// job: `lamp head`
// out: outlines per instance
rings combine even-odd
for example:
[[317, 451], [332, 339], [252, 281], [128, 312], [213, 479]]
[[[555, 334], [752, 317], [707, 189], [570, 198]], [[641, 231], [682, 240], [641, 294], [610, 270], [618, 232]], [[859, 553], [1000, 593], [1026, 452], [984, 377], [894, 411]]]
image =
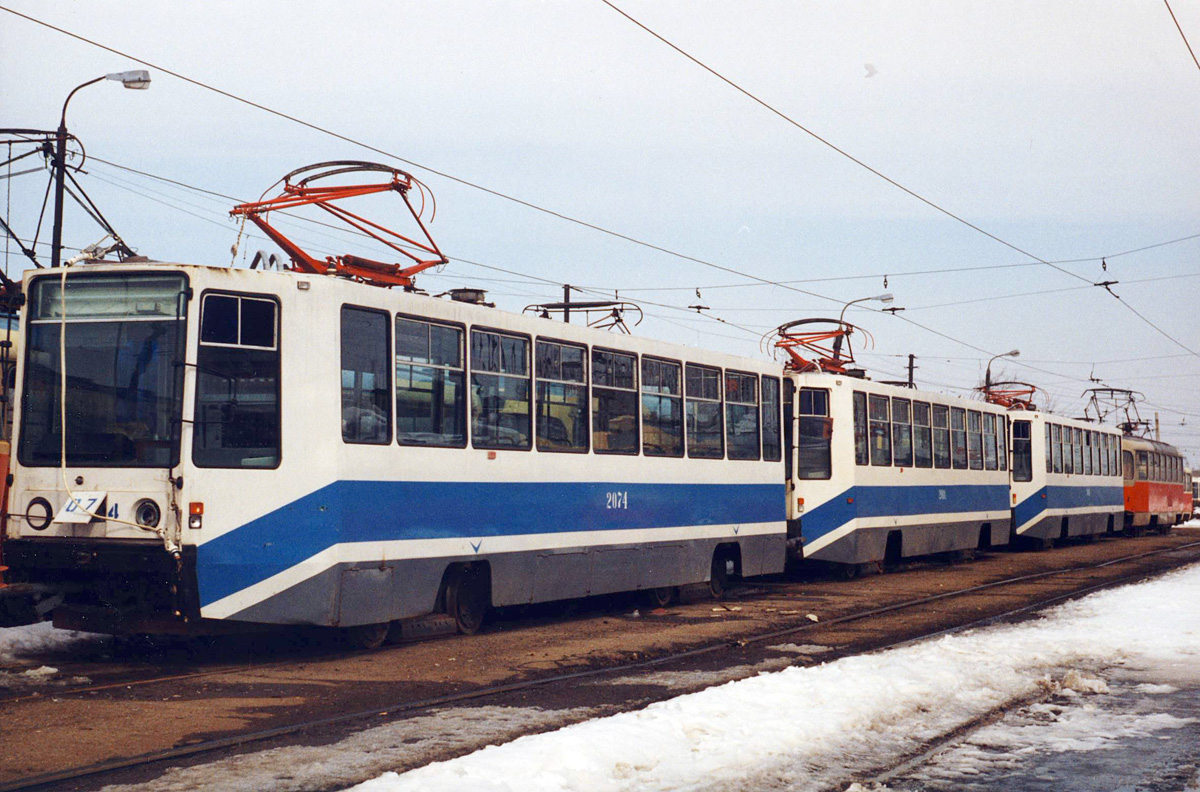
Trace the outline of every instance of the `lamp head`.
[[885, 304], [889, 304], [893, 302], [894, 298], [892, 294], [890, 293], [884, 293], [873, 298]]
[[126, 88], [138, 90], [143, 90], [149, 87], [151, 80], [148, 70], [134, 70], [130, 71], [109, 74], [105, 76], [105, 79], [119, 81]]
[[1004, 356], [1013, 357], [1018, 357], [1020, 353], [1018, 349], [1014, 349], [1004, 354]]

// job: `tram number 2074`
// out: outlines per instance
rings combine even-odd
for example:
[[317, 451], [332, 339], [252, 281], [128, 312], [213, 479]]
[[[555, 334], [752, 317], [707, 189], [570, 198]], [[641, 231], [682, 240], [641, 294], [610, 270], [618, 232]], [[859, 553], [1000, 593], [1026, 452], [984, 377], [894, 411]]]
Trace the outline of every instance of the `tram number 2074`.
[[611, 510], [615, 509], [628, 510], [628, 493], [625, 491], [611, 491], [606, 493], [606, 509]]

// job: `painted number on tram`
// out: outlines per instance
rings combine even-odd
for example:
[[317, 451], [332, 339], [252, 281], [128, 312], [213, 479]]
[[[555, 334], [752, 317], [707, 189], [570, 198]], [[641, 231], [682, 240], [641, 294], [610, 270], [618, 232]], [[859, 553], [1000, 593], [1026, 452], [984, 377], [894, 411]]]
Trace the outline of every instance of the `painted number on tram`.
[[628, 510], [628, 495], [627, 491], [609, 491], [607, 495], [606, 509], [611, 510], [615, 509]]

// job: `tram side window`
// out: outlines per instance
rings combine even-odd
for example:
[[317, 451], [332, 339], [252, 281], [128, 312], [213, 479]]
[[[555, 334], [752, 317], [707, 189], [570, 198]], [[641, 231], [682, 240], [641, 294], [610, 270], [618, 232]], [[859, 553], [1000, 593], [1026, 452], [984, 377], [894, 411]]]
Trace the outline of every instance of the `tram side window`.
[[[725, 377], [726, 421], [728, 437], [728, 455], [729, 459], [748, 460], [760, 459], [759, 415], [757, 385], [757, 378], [752, 374], [744, 374], [727, 371]], [[802, 391], [801, 401], [803, 408], [804, 396]]]
[[344, 306], [341, 310], [341, 416], [343, 440], [348, 443], [387, 444], [391, 442], [390, 338], [388, 313]]
[[1063, 455], [1062, 432], [1062, 426], [1053, 423], [1052, 428], [1053, 473], [1063, 473]]
[[983, 443], [984, 467], [988, 470], [998, 470], [998, 450], [996, 432], [996, 416], [992, 414], [983, 414]]
[[966, 411], [962, 408], [951, 408], [951, 443], [953, 458], [953, 468], [958, 469], [968, 469], [968, 444], [966, 426]]
[[1032, 481], [1032, 441], [1031, 422], [1026, 420], [1013, 421], [1012, 427], [1013, 435], [1013, 456], [1012, 475], [1014, 481], [1027, 482]]
[[984, 468], [983, 451], [982, 426], [981, 414], [977, 411], [969, 411], [967, 415], [968, 419], [968, 456], [970, 470], [980, 470]]
[[689, 363], [685, 365], [685, 410], [688, 456], [694, 458], [720, 458], [724, 457], [723, 420], [721, 398], [721, 369], [710, 368]]
[[1121, 454], [1123, 471], [1122, 471], [1124, 480], [1130, 482], [1135, 481], [1135, 472], [1134, 457], [1132, 452], [1123, 450]]
[[829, 416], [829, 392], [823, 389], [801, 388], [799, 395], [798, 479], [829, 479], [831, 475], [831, 440], [832, 420]]
[[1149, 454], [1145, 451], [1137, 451], [1137, 461], [1136, 478], [1140, 481], [1148, 481], [1150, 478], [1150, 471]]
[[1073, 474], [1076, 472], [1075, 465], [1075, 450], [1073, 436], [1073, 430], [1069, 427], [1064, 426], [1061, 428], [1062, 434], [1063, 458], [1063, 472], [1067, 474]]
[[494, 332], [472, 329], [471, 334], [471, 368], [472, 442], [475, 448], [512, 449], [527, 450], [531, 447], [531, 431], [529, 341], [525, 338]]
[[1112, 475], [1121, 475], [1121, 459], [1123, 451], [1121, 447], [1120, 436], [1110, 436], [1110, 441], [1112, 457]]
[[1102, 436], [1098, 431], [1091, 430], [1092, 444], [1091, 448], [1093, 461], [1092, 462], [1093, 473], [1097, 475], [1102, 475], [1102, 458], [1100, 440]]
[[[679, 363], [642, 357], [642, 425], [643, 453], [648, 456], [682, 457], [684, 452], [682, 390], [681, 367]], [[778, 380], [776, 382], [776, 412], [778, 412]], [[776, 443], [778, 447], [778, 417], [776, 417]]]
[[869, 402], [871, 464], [875, 466], [889, 466], [892, 460], [891, 437], [889, 415], [889, 399], [885, 396], [870, 395]]
[[1004, 471], [1008, 469], [1007, 423], [1004, 416], [997, 416], [997, 430], [998, 464], [999, 470]]
[[951, 468], [950, 431], [948, 426], [949, 416], [949, 410], [947, 406], [934, 404], [932, 408], [934, 467], [941, 469]]
[[1083, 447], [1082, 430], [1076, 427], [1072, 429], [1074, 457], [1074, 467], [1076, 475], [1084, 473], [1083, 456]]
[[596, 453], [638, 454], [638, 414], [637, 359], [635, 355], [597, 349], [592, 350], [592, 378], [593, 447]]
[[536, 446], [539, 451], [585, 453], [588, 449], [588, 434], [586, 348], [582, 346], [538, 340], [535, 349], [536, 397]]
[[235, 295], [205, 294], [202, 304], [201, 335], [197, 358], [196, 402], [194, 420], [193, 461], [199, 467], [243, 468], [275, 468], [280, 462], [280, 359], [278, 339], [278, 305], [274, 300]]
[[911, 467], [913, 463], [912, 430], [911, 423], [911, 404], [909, 400], [892, 398], [892, 407], [893, 463], [899, 467]]
[[1092, 446], [1091, 444], [1092, 438], [1090, 430], [1083, 430], [1082, 443], [1083, 441], [1083, 473], [1086, 475], [1092, 475]]
[[870, 461], [870, 449], [867, 410], [867, 397], [865, 393], [856, 391], [853, 394], [853, 408], [855, 443], [855, 456], [857, 465], [868, 465]]
[[463, 330], [459, 327], [397, 317], [395, 324], [395, 357], [397, 442], [401, 445], [415, 446], [466, 447], [466, 399]]
[[913, 402], [913, 443], [915, 459], [915, 468], [929, 468], [933, 465], [932, 448], [932, 435], [930, 423], [930, 404], [922, 402]]
[[782, 457], [782, 448], [780, 440], [780, 380], [774, 377], [764, 376], [762, 380], [762, 444], [763, 460], [768, 461], [780, 461]]
[[1097, 436], [1097, 440], [1098, 458], [1096, 472], [1101, 475], [1110, 475], [1109, 452], [1109, 436], [1100, 431]]
[[1157, 453], [1153, 453], [1150, 455], [1151, 461], [1151, 479], [1156, 482], [1162, 480], [1161, 469], [1161, 456]]
[[1046, 472], [1048, 473], [1053, 472], [1053, 452], [1052, 425], [1046, 422], [1045, 426]]

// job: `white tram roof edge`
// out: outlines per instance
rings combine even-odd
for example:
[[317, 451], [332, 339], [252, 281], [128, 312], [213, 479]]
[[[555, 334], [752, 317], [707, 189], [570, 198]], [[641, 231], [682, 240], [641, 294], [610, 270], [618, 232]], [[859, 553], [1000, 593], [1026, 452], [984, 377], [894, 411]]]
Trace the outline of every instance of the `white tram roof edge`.
[[[378, 309], [415, 317], [462, 324], [472, 327], [517, 333], [544, 339], [582, 344], [597, 348], [631, 352], [670, 360], [783, 377], [782, 363], [766, 358], [751, 358], [635, 335], [626, 335], [526, 314], [520, 314], [498, 308], [380, 287], [327, 275], [273, 270], [252, 270], [245, 268], [157, 261], [130, 263], [76, 264], [69, 271], [121, 273], [174, 271], [243, 281], [239, 283], [216, 284], [207, 276], [201, 288], [227, 288], [242, 291], [267, 291], [283, 294], [279, 278], [312, 284], [305, 290], [296, 293], [319, 299], [322, 294], [332, 298], [331, 308], [339, 309], [343, 305]], [[26, 289], [31, 278], [59, 277], [58, 270], [46, 269], [26, 270], [24, 277]]]

